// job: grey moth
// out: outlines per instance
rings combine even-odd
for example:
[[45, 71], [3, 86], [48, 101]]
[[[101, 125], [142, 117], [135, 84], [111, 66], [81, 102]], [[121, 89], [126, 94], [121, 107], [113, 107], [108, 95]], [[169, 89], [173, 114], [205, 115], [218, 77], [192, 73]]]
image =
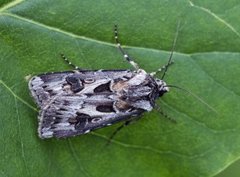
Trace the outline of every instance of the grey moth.
[[[96, 129], [105, 127], [121, 121], [125, 123], [113, 133], [112, 137], [124, 126], [135, 120], [139, 119], [139, 117], [143, 112], [150, 111], [155, 107], [155, 101], [164, 94], [169, 91], [169, 88], [163, 79], [168, 67], [171, 63], [172, 53], [167, 64], [156, 72], [150, 74], [139, 68], [137, 63], [127, 55], [127, 54], [122, 48], [118, 39], [117, 26], [115, 26], [115, 39], [118, 47], [126, 60], [133, 66], [134, 70], [83, 70], [70, 63], [68, 59], [63, 55], [62, 56], [69, 64], [74, 66], [75, 70], [69, 71], [59, 72], [43, 74], [32, 77], [29, 82], [29, 88], [32, 96], [40, 109], [38, 118], [39, 122], [38, 133], [40, 138], [48, 138], [55, 137], [59, 138], [66, 137], [70, 137], [88, 133]], [[164, 70], [162, 79], [158, 79], [154, 77], [157, 72], [163, 70]], [[176, 36], [174, 41], [176, 42]]]

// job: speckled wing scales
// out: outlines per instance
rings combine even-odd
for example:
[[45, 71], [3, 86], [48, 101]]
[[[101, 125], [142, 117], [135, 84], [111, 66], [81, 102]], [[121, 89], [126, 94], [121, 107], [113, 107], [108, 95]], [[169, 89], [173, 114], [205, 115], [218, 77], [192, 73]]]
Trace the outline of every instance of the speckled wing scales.
[[140, 108], [130, 105], [125, 99], [120, 91], [122, 91], [123, 87], [127, 87], [126, 83], [130, 80], [135, 77], [136, 74], [127, 70], [122, 70], [120, 71], [83, 71], [55, 73], [46, 74], [33, 77], [29, 83], [29, 87], [33, 96], [41, 110], [39, 114], [39, 127], [38, 131], [41, 138], [59, 137], [68, 137], [87, 133], [95, 129], [103, 127], [124, 120], [126, 120], [133, 116], [139, 116], [144, 110]]

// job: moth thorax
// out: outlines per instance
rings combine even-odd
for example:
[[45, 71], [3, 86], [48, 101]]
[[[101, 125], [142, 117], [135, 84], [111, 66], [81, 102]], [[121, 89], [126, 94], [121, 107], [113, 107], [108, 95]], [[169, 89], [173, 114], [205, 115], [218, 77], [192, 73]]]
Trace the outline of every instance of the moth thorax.
[[169, 91], [169, 86], [168, 88], [166, 82], [164, 82], [164, 81], [159, 79], [155, 79], [156, 82], [158, 87], [159, 96], [161, 96], [165, 93]]

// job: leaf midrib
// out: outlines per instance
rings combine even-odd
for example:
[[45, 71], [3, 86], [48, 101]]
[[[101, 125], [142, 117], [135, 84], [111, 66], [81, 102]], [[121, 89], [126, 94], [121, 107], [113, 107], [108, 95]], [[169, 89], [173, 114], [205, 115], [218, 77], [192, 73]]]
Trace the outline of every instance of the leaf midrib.
[[[31, 19], [14, 14], [6, 12], [1, 12], [1, 9], [0, 11], [0, 15], [5, 16], [13, 17], [13, 18], [30, 23], [37, 26], [63, 34], [70, 37], [84, 40], [96, 43], [113, 47], [116, 47], [116, 44], [107, 42], [106, 41], [102, 41], [84, 36], [81, 36], [77, 34], [58, 28], [47, 25], [36, 21]], [[239, 54], [239, 52], [224, 51], [220, 51], [214, 50], [216, 51], [208, 52], [201, 52], [187, 53], [177, 52], [175, 51], [173, 52], [179, 55], [192, 57], [192, 55], [202, 54], [217, 53], [217, 52], [220, 53], [229, 54], [227, 53], [235, 54], [233, 53]], [[135, 46], [125, 45], [120, 45], [124, 48], [130, 48], [134, 49], [145, 50], [155, 52], [164, 52], [168, 53], [172, 51], [170, 50], [159, 50], [159, 49]]]
[[23, 2], [24, 1], [26, 0], [16, 0], [14, 1], [13, 1], [4, 5], [0, 8], [0, 12], [2, 12], [11, 8]]

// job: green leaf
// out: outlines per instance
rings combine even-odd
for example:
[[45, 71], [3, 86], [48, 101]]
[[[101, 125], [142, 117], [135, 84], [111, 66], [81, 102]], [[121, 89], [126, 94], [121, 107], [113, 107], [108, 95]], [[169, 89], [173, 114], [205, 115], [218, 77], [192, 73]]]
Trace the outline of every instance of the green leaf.
[[[240, 72], [240, 55], [239, 51], [240, 41], [239, 26], [240, 5], [238, 1], [231, 0], [218, 2], [208, 1], [166, 1], [162, 0], [142, 1], [127, 0], [121, 1], [79, 1], [75, 0], [67, 1], [62, 0], [56, 1], [28, 1], [17, 0], [13, 1], [2, 1], [0, 11], [0, 120], [0, 176], [53, 176], [112, 177], [133, 176], [164, 177], [173, 176], [177, 177], [212, 176], [218, 173], [240, 157], [240, 84], [239, 80]], [[185, 88], [202, 99], [208, 106], [189, 94], [173, 88], [170, 92], [159, 99], [157, 103], [167, 115], [176, 120], [176, 124], [166, 119], [156, 111], [146, 113], [140, 121], [125, 128], [117, 134], [114, 140], [109, 146], [105, 146], [108, 138], [119, 124], [99, 130], [89, 134], [72, 138], [57, 140], [58, 139], [40, 140], [37, 135], [37, 109], [29, 93], [27, 80], [34, 75], [47, 72], [70, 70], [58, 54], [63, 53], [82, 68], [95, 69], [127, 69], [131, 68], [115, 47], [113, 35], [113, 25], [118, 23], [121, 42], [127, 51], [139, 64], [142, 68], [149, 72], [154, 71], [167, 62], [171, 49], [178, 21], [181, 21], [177, 45], [174, 57], [175, 64], [169, 68], [165, 81], [169, 84]]]

